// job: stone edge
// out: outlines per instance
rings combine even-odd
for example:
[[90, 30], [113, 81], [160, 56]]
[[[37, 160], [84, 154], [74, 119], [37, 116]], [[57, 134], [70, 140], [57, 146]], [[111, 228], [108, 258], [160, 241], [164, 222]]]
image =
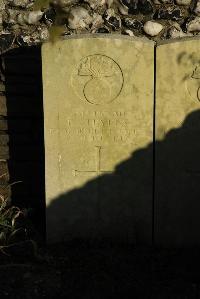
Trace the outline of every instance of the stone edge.
[[[134, 42], [141, 42], [148, 43], [154, 45], [156, 45], [156, 42], [152, 40], [150, 40], [144, 37], [132, 37], [116, 34], [103, 34], [97, 33], [99, 34], [81, 34], [69, 36], [66, 36], [58, 40], [58, 42], [59, 42], [67, 40], [85, 39], [94, 39], [98, 38], [113, 39], [119, 39], [126, 40]], [[45, 44], [49, 44], [51, 42], [47, 41], [42, 44], [42, 48]], [[55, 44], [57, 43], [56, 41]]]
[[174, 44], [178, 42], [186, 42], [193, 41], [197, 41], [199, 40], [200, 42], [200, 36], [195, 36], [197, 37], [186, 37], [178, 38], [171, 40], [167, 40], [159, 42], [156, 43], [156, 47], [157, 47], [168, 44]]

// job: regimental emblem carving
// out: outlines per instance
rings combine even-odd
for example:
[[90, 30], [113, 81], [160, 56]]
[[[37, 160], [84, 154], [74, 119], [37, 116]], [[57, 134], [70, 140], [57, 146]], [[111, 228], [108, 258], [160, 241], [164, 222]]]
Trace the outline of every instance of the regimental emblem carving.
[[121, 92], [123, 87], [124, 81], [123, 74], [121, 69], [119, 65], [111, 58], [105, 55], [95, 54], [83, 58], [78, 65], [72, 75], [72, 85], [77, 95], [82, 99], [86, 101], [91, 104], [97, 105], [101, 105], [108, 104], [112, 102], [117, 99]]
[[198, 64], [197, 64], [190, 75], [186, 81], [186, 88], [191, 98], [196, 99], [200, 102], [200, 63]]

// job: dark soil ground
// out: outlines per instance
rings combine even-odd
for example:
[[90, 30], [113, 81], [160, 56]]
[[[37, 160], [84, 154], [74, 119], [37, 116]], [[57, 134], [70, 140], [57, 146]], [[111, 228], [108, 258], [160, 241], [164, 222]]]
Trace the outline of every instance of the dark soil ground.
[[200, 252], [198, 249], [194, 250], [161, 250], [142, 248], [124, 247], [113, 247], [115, 248], [103, 247], [93, 248], [85, 246], [70, 246], [57, 244], [56, 246], [49, 247], [41, 260], [31, 259], [25, 260], [17, 258], [3, 259], [0, 268], [0, 299], [7, 298], [19, 299], [40, 298], [79, 298], [84, 299], [95, 298], [140, 298], [144, 299], [148, 298], [155, 299], [195, 299], [200, 298]]

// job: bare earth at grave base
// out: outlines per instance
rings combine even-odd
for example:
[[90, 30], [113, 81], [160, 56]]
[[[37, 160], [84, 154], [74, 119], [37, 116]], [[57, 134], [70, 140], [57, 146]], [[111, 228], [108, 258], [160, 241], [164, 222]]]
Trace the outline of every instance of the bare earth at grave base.
[[0, 277], [1, 281], [0, 298], [56, 298], [57, 295], [60, 298], [97, 298], [114, 297], [121, 298], [130, 294], [136, 298], [157, 298], [161, 299], [168, 298], [200, 298], [199, 251], [194, 252], [181, 250], [157, 250], [141, 248], [121, 247], [92, 248], [78, 244], [77, 246], [57, 245], [48, 248], [48, 253], [43, 255], [44, 259], [39, 261], [35, 260], [11, 259], [2, 260], [0, 268]]

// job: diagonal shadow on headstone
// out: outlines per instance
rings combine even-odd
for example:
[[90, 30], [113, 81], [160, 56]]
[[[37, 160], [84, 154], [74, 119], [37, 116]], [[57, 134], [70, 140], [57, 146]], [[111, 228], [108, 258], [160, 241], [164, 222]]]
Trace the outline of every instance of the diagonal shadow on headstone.
[[[101, 175], [95, 179], [91, 180], [82, 187], [61, 195], [54, 199], [47, 209], [47, 216], [49, 217], [48, 228], [49, 231], [54, 231], [56, 236], [62, 240], [91, 239], [105, 241], [107, 239], [116, 242], [125, 242], [128, 240], [141, 245], [147, 240], [152, 228], [151, 221], [154, 217], [154, 232], [155, 244], [161, 245], [167, 247], [190, 247], [200, 244], [200, 219], [199, 215], [200, 205], [200, 188], [199, 184], [200, 172], [200, 144], [199, 140], [200, 132], [200, 109], [188, 115], [181, 127], [170, 130], [162, 141], [156, 141], [155, 145], [151, 144], [145, 148], [135, 151], [130, 158], [117, 166], [114, 173]], [[154, 212], [152, 208], [151, 196], [145, 192], [148, 188], [146, 178], [146, 173], [151, 166], [151, 156], [155, 148], [155, 201], [153, 204]], [[97, 184], [99, 196], [96, 202], [94, 196]], [[159, 178], [157, 175], [157, 169], [162, 169], [159, 173]]]

